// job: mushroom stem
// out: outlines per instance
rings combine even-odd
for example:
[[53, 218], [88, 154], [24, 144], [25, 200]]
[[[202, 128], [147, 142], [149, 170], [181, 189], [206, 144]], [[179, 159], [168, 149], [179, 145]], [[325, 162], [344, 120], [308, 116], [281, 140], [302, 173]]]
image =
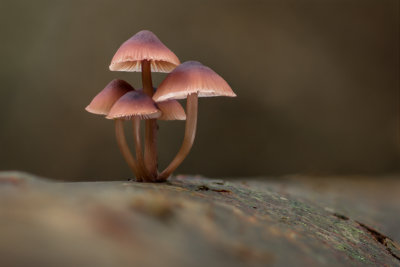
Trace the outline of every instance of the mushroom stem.
[[144, 176], [149, 176], [149, 175], [146, 168], [144, 164], [144, 160], [143, 155], [141, 142], [140, 125], [140, 118], [134, 116], [132, 123], [133, 128], [134, 142], [136, 154], [136, 159], [140, 170], [142, 174], [146, 175]]
[[[156, 119], [148, 119], [145, 123], [145, 142], [144, 159], [145, 167], [147, 168], [148, 174], [150, 179], [156, 178], [158, 173], [157, 168], [158, 163], [157, 162], [157, 148], [156, 144], [157, 138], [157, 124]], [[142, 76], [143, 90], [148, 96], [152, 97], [154, 93], [152, 84], [151, 69], [150, 61], [146, 60], [142, 60]]]
[[127, 144], [124, 132], [123, 124], [123, 120], [121, 119], [116, 119], [115, 122], [115, 130], [117, 142], [120, 150], [124, 158], [128, 165], [131, 169], [136, 177], [137, 181], [141, 181], [142, 179], [142, 174], [136, 161], [132, 155]]
[[184, 139], [181, 147], [179, 151], [175, 157], [169, 165], [158, 177], [158, 181], [165, 181], [172, 173], [183, 161], [186, 157], [190, 151], [193, 144], [195, 138], [197, 122], [198, 106], [198, 95], [199, 94], [196, 93], [188, 95], [187, 99], [186, 112], [187, 114]]

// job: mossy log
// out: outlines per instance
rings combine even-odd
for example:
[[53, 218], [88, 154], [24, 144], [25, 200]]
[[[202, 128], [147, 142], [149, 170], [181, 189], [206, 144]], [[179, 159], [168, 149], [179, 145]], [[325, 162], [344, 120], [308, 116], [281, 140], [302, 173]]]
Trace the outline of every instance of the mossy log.
[[17, 172], [2, 172], [0, 176], [0, 257], [3, 266], [232, 266], [400, 266], [400, 245], [393, 240], [400, 238], [400, 211], [399, 180], [390, 178], [384, 180], [355, 178], [346, 180], [341, 178], [321, 179], [294, 176], [277, 179], [239, 180], [219, 180], [190, 176], [173, 177], [166, 183], [139, 183], [131, 181], [109, 182], [56, 182]]

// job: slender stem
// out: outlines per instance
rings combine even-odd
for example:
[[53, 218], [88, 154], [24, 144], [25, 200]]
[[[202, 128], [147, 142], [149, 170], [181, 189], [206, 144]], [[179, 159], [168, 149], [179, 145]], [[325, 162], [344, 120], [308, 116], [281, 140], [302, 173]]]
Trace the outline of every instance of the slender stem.
[[175, 157], [166, 169], [159, 175], [158, 180], [161, 181], [165, 181], [172, 173], [183, 161], [186, 157], [190, 151], [194, 141], [195, 137], [197, 123], [198, 105], [198, 97], [197, 93], [187, 96], [187, 104], [186, 106], [187, 114], [184, 139], [181, 147], [179, 151]]
[[144, 177], [148, 177], [149, 175], [146, 168], [144, 164], [144, 160], [142, 150], [141, 140], [140, 127], [140, 118], [136, 117], [134, 117], [132, 121], [133, 128], [134, 142], [136, 154], [136, 158], [141, 172], [146, 176]]
[[[150, 179], [154, 179], [157, 177], [158, 173], [157, 169], [158, 165], [157, 160], [158, 162], [157, 155], [157, 126], [156, 119], [150, 119], [145, 121], [145, 143], [144, 160]], [[146, 60], [142, 60], [142, 76], [143, 90], [148, 96], [152, 97], [154, 93], [152, 82], [150, 61]]]
[[131, 169], [136, 177], [138, 181], [140, 181], [142, 177], [142, 173], [140, 172], [139, 167], [136, 161], [132, 155], [127, 144], [124, 132], [123, 124], [123, 120], [121, 119], [116, 119], [115, 122], [115, 130], [117, 142], [120, 150], [124, 158], [128, 165]]
[[152, 83], [151, 70], [151, 62], [147, 60], [143, 60], [142, 63], [142, 81], [143, 89], [144, 93], [145, 93], [151, 97], [153, 96], [154, 92]]

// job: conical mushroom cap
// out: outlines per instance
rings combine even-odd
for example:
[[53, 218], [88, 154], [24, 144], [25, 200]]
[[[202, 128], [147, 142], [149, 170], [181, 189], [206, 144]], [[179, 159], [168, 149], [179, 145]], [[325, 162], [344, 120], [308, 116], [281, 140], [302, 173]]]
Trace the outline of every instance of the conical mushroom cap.
[[203, 65], [199, 62], [195, 61], [187, 61], [177, 67], [169, 74], [159, 86], [153, 97], [153, 101], [159, 102], [174, 99], [183, 99], [188, 97], [186, 96], [197, 92], [199, 97], [225, 96], [231, 97], [235, 97], [236, 95], [226, 81], [220, 76], [208, 67]]
[[159, 102], [157, 104], [158, 108], [161, 110], [162, 114], [158, 119], [161, 120], [186, 120], [186, 116], [185, 112], [183, 108], [179, 102], [175, 100], [167, 100], [169, 101]]
[[114, 56], [109, 67], [110, 71], [120, 71], [141, 72], [141, 60], [147, 60], [151, 61], [151, 71], [156, 72], [171, 72], [180, 62], [176, 55], [163, 44], [154, 33], [147, 30], [142, 30], [122, 44]]
[[135, 116], [136, 116], [142, 119], [150, 119], [157, 118], [161, 115], [161, 111], [157, 108], [155, 102], [147, 95], [141, 91], [130, 91], [121, 97], [112, 107], [107, 117], [105, 118], [112, 119], [121, 118], [126, 119], [130, 119]]
[[125, 81], [117, 79], [114, 79], [99, 93], [95, 96], [91, 102], [85, 109], [89, 112], [95, 114], [103, 115], [107, 115], [114, 104], [118, 99], [128, 92], [135, 90], [130, 84]]

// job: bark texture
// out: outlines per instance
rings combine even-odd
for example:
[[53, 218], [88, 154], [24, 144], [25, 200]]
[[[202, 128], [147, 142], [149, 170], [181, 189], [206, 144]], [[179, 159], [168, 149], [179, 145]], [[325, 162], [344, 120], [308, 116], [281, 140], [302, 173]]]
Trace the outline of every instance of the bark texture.
[[173, 177], [168, 183], [156, 184], [129, 182], [56, 182], [19, 172], [2, 172], [0, 178], [0, 256], [3, 266], [229, 266], [370, 266], [400, 266], [400, 246], [395, 240], [400, 238], [400, 211], [399, 180], [391, 177], [382, 179], [340, 178], [320, 179], [298, 176], [284, 177], [279, 179], [241, 180], [225, 181], [192, 176]]

